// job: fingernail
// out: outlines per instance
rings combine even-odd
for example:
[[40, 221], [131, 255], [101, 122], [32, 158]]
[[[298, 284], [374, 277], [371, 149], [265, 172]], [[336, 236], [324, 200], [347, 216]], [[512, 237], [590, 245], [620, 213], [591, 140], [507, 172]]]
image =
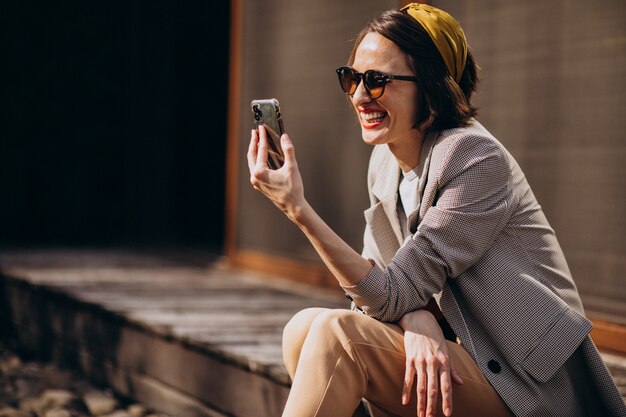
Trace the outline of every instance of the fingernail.
[[450, 408], [446, 408], [444, 411], [444, 413], [446, 416], [450, 416], [451, 415], [451, 411]]

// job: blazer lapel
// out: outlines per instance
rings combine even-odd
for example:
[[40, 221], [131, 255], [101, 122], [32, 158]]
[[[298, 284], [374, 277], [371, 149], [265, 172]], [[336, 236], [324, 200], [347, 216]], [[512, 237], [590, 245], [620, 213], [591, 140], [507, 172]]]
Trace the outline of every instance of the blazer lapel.
[[386, 149], [387, 154], [379, 168], [379, 172], [373, 185], [371, 191], [378, 201], [378, 202], [364, 212], [367, 224], [371, 229], [374, 240], [385, 263], [389, 264], [402, 243], [402, 235], [399, 220], [397, 214], [397, 192], [400, 174], [400, 169], [393, 155]]
[[428, 177], [432, 153], [434, 145], [438, 136], [438, 132], [433, 132], [429, 131], [426, 135], [421, 149], [420, 162], [416, 170], [419, 178], [418, 192], [420, 197], [420, 203], [416, 209], [411, 213], [409, 215], [407, 220], [410, 232], [415, 233], [420, 220], [424, 216], [427, 209], [428, 209], [427, 204], [423, 204], [425, 199], [424, 192]]
[[[376, 198], [378, 202], [364, 212], [367, 224], [371, 229], [373, 238], [385, 263], [389, 264], [397, 251], [403, 243], [403, 237], [397, 213], [398, 188], [401, 172], [396, 160], [389, 150], [385, 149], [386, 154], [383, 160], [377, 168], [378, 173], [370, 191]], [[420, 159], [417, 170], [419, 177], [419, 192], [421, 201], [425, 200], [423, 195], [429, 169], [433, 146], [438, 136], [437, 132], [428, 132], [422, 145]], [[414, 231], [425, 211], [420, 209], [421, 205], [409, 216], [408, 223], [411, 231]]]

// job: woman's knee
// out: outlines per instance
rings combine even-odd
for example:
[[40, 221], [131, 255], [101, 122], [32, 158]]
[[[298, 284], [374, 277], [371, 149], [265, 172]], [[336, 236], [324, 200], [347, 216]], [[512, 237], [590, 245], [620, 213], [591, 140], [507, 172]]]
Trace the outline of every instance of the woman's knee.
[[300, 311], [293, 316], [285, 326], [283, 330], [283, 346], [293, 344], [300, 345], [303, 343], [298, 343], [299, 340], [304, 340], [309, 331], [312, 324], [316, 317], [328, 310], [324, 308], [307, 308]]
[[[286, 325], [283, 332], [283, 354], [286, 360], [288, 356], [295, 357], [299, 357], [303, 345], [306, 338], [309, 337], [309, 343], [314, 344], [321, 344], [320, 348], [329, 347], [334, 344], [346, 342], [355, 329], [357, 329], [359, 320], [363, 320], [364, 316], [351, 310], [341, 309], [313, 308], [307, 308], [297, 313]], [[312, 332], [313, 336], [309, 336]]]
[[282, 341], [283, 359], [289, 373], [293, 377], [300, 353], [305, 340], [316, 317], [328, 310], [324, 308], [307, 308], [295, 314], [284, 327]]
[[356, 332], [358, 332], [359, 322], [366, 318], [361, 314], [350, 310], [342, 309], [327, 309], [316, 316], [311, 325], [309, 333], [313, 333], [312, 340], [320, 343], [321, 347], [327, 347], [333, 349], [331, 346], [338, 343], [343, 344], [347, 343]]

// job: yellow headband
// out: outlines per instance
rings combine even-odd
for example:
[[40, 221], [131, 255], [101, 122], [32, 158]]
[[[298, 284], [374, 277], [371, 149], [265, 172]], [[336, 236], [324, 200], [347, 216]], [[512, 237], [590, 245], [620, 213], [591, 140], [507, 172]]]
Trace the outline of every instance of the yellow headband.
[[425, 29], [436, 46], [445, 63], [450, 74], [458, 84], [461, 79], [467, 57], [467, 42], [463, 31], [458, 22], [446, 12], [437, 8], [428, 5], [416, 3], [411, 3], [400, 9], [408, 14], [412, 17]]

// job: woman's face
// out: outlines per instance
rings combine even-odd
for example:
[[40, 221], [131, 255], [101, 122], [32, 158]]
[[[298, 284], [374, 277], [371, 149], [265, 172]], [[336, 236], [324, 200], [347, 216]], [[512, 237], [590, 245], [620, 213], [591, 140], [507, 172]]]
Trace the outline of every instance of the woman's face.
[[[361, 125], [363, 140], [370, 145], [384, 144], [401, 144], [406, 141], [414, 141], [417, 130], [413, 128], [417, 111], [417, 85], [414, 81], [390, 80], [386, 86], [383, 95], [377, 99], [370, 98], [361, 82], [351, 99]], [[370, 69], [374, 69], [390, 75], [414, 75], [409, 67], [404, 54], [392, 41], [375, 32], [370, 32], [362, 40], [357, 48], [354, 61], [352, 67], [357, 71], [362, 73]]]

